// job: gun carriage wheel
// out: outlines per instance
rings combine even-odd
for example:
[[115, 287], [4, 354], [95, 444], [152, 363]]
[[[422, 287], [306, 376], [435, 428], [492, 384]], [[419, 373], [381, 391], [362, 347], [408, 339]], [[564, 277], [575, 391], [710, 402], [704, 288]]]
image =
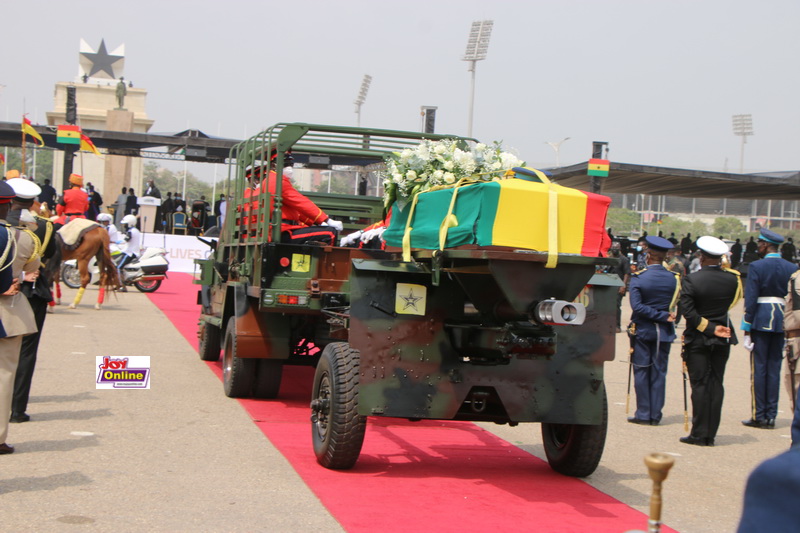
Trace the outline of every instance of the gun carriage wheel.
[[241, 358], [237, 356], [236, 323], [235, 317], [231, 317], [228, 321], [228, 325], [226, 329], [224, 350], [223, 355], [223, 375], [224, 391], [227, 397], [237, 398], [249, 396], [252, 391], [257, 359], [247, 358]]
[[353, 349], [346, 343], [330, 343], [323, 351], [315, 373], [311, 406], [312, 410], [312, 436], [314, 451], [320, 465], [332, 469], [348, 469], [353, 467], [359, 456], [363, 442], [366, 425], [366, 417], [358, 415], [359, 359], [359, 352]]
[[220, 332], [219, 328], [202, 320], [199, 329], [199, 345], [198, 352], [201, 360], [206, 361], [215, 361], [219, 360], [221, 345]]
[[560, 424], [542, 423], [542, 432], [545, 454], [552, 469], [562, 474], [577, 477], [585, 477], [593, 473], [597, 467], [602, 456], [606, 437], [608, 418], [608, 411], [606, 393], [603, 386], [603, 414], [602, 423], [597, 425]]

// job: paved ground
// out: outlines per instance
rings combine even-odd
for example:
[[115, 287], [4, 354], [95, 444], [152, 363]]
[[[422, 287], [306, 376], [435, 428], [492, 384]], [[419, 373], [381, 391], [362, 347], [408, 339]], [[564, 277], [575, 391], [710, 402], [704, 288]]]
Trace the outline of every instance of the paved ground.
[[[0, 519], [4, 531], [338, 531], [342, 530], [235, 400], [224, 398], [219, 381], [197, 357], [195, 352], [142, 293], [122, 294], [99, 312], [90, 307], [96, 293], [89, 289], [83, 307], [72, 312], [63, 307], [48, 316], [29, 411], [34, 421], [11, 426], [9, 442], [17, 446], [18, 453], [0, 458]], [[683, 431], [683, 402], [678, 343], [673, 346], [664, 424], [656, 428], [626, 424], [627, 336], [618, 335], [617, 360], [605, 366], [609, 396], [610, 424], [606, 451], [598, 471], [588, 480], [593, 486], [647, 513], [651, 484], [642, 461], [645, 454], [656, 450], [673, 454], [677, 461], [664, 486], [664, 522], [682, 532], [734, 532], [740, 513], [743, 488], [748, 473], [762, 460], [788, 448], [790, 415], [784, 390], [776, 431], [747, 429], [738, 422], [749, 416], [749, 364], [746, 350], [735, 347], [728, 368], [723, 421], [715, 449], [692, 447], [677, 442]], [[95, 390], [95, 356], [151, 355], [153, 387], [146, 391]], [[538, 425], [507, 427], [488, 424], [484, 427], [538, 456], [544, 457]], [[620, 531], [647, 527], [643, 524], [620, 524]], [[733, 322], [739, 324], [740, 309]]]

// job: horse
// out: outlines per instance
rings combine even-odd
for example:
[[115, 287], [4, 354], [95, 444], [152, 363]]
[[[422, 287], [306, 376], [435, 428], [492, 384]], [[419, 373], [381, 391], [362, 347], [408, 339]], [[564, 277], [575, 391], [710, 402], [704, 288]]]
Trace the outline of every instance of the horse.
[[[60, 229], [56, 236], [60, 253], [53, 259], [59, 267], [62, 261], [74, 259], [76, 260], [81, 280], [81, 286], [69, 308], [74, 310], [82, 299], [86, 287], [91, 279], [88, 269], [88, 265], [92, 257], [96, 257], [100, 272], [100, 287], [95, 309], [100, 309], [104, 301], [106, 290], [114, 291], [119, 285], [117, 268], [111, 257], [110, 248], [110, 240], [107, 230], [100, 225], [84, 219], [75, 219], [64, 225], [62, 229], [73, 230], [85, 226], [78, 241], [77, 245], [66, 245]], [[56, 294], [57, 300], [60, 301], [60, 268], [57, 267], [55, 276]]]

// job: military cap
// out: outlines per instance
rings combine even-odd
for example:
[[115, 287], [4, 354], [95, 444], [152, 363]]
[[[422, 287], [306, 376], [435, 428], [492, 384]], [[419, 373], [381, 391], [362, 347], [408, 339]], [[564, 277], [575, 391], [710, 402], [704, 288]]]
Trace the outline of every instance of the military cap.
[[649, 248], [656, 251], [661, 251], [666, 252], [674, 247], [672, 243], [668, 240], [662, 237], [654, 236], [647, 236], [645, 240]]
[[35, 183], [26, 179], [20, 178], [14, 178], [7, 180], [7, 184], [10, 185], [14, 192], [17, 199], [25, 201], [28, 200], [32, 200], [39, 196], [43, 190]]
[[765, 228], [761, 228], [760, 233], [757, 240], [762, 240], [774, 244], [780, 244], [784, 242], [784, 237], [770, 230]]
[[696, 241], [697, 246], [701, 251], [710, 256], [717, 257], [721, 256], [729, 251], [728, 245], [721, 240], [712, 236], [702, 236]]
[[7, 181], [0, 181], [0, 204], [10, 203], [15, 196], [14, 191], [10, 185], [8, 185]]

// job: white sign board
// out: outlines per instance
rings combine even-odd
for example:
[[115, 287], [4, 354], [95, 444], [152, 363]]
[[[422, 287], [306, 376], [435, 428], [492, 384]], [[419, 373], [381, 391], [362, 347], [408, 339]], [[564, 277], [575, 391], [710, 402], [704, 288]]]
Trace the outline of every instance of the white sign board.
[[204, 259], [211, 255], [212, 252], [210, 247], [200, 241], [194, 236], [172, 235], [168, 235], [149, 233], [144, 235], [143, 244], [144, 247], [159, 247], [164, 248], [168, 251], [167, 258], [169, 261], [169, 272], [182, 272], [191, 273], [195, 272], [194, 259]]

